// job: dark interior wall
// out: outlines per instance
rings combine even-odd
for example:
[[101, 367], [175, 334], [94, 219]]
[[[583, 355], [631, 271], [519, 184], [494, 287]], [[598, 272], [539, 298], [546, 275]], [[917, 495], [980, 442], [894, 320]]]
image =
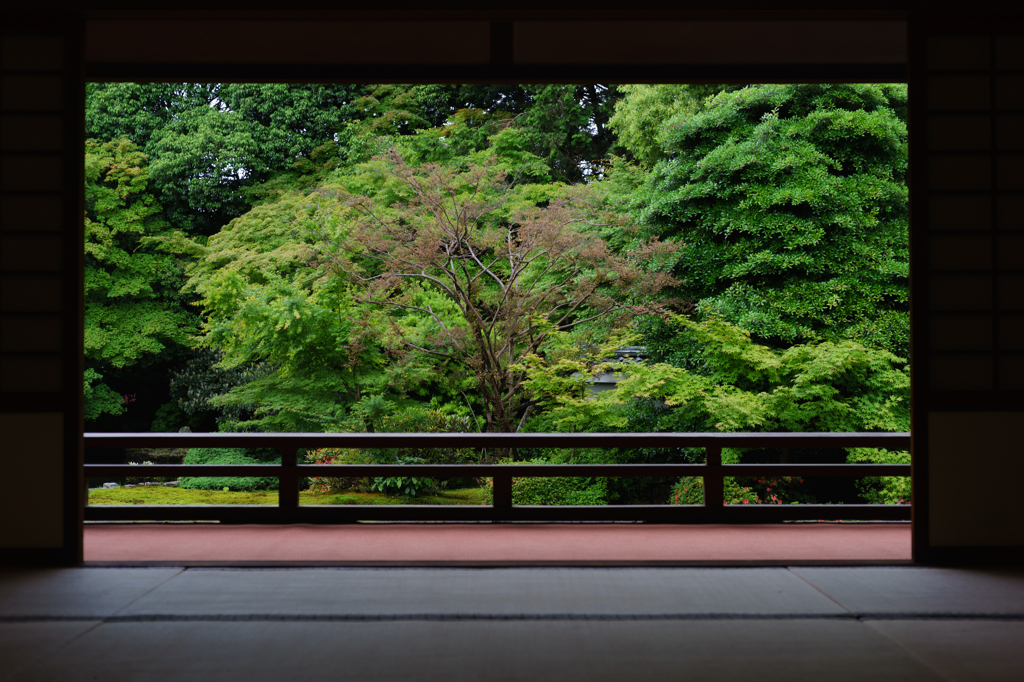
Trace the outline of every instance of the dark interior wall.
[[[903, 80], [910, 71], [912, 114], [912, 300], [914, 384], [915, 558], [934, 561], [975, 556], [1017, 556], [1024, 543], [1024, 519], [1010, 492], [994, 502], [996, 485], [1024, 469], [1019, 436], [1024, 422], [1024, 249], [1020, 207], [1024, 178], [1021, 138], [1024, 27], [1017, 18], [959, 17], [952, 21], [897, 12], [821, 13], [586, 13], [554, 9], [468, 13], [306, 14], [101, 12], [3, 16], [0, 48], [0, 468], [25, 485], [10, 486], [0, 501], [0, 554], [70, 564], [81, 558], [81, 188], [82, 84], [87, 79], [431, 81], [690, 81]], [[386, 21], [388, 42], [369, 41]], [[601, 36], [600, 49], [584, 49]]]
[[1024, 472], [1024, 239], [1024, 34], [1020, 21], [965, 17], [916, 21], [911, 26], [912, 307], [914, 392], [913, 399], [915, 557], [932, 561], [1022, 557], [1024, 518], [1017, 502], [1001, 492], [1002, 481], [1018, 481]]
[[81, 560], [81, 509], [80, 498], [82, 358], [82, 154], [84, 106], [82, 82], [82, 22], [68, 18], [4, 16], [0, 33], [0, 462], [5, 490], [0, 499], [0, 556], [65, 564]]

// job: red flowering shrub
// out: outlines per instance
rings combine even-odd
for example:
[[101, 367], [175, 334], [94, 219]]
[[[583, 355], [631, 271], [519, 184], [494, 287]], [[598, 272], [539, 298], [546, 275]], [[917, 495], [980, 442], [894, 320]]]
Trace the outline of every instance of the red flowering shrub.
[[[794, 477], [737, 479], [728, 476], [724, 480], [724, 504], [777, 504], [808, 503], [811, 499], [795, 490], [796, 486], [803, 483], [803, 479]], [[684, 477], [679, 480], [672, 490], [669, 501], [670, 504], [703, 504], [704, 486], [703, 477]]]
[[[309, 464], [344, 464], [363, 463], [367, 458], [360, 450], [340, 448], [325, 448], [306, 452], [305, 462]], [[311, 477], [309, 490], [313, 492], [325, 493], [352, 489], [358, 486], [360, 479], [355, 477]]]

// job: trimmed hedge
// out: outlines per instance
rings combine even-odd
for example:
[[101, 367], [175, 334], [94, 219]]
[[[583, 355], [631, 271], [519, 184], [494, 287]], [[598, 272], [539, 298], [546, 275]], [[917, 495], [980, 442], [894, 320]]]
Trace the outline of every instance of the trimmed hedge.
[[[608, 495], [607, 480], [602, 478], [559, 477], [512, 477], [512, 500], [514, 505], [535, 506], [539, 505], [552, 506], [581, 506], [608, 505]], [[493, 504], [493, 479], [487, 478], [485, 504]], [[518, 462], [503, 461], [502, 464], [548, 464], [544, 458]]]
[[[184, 459], [184, 464], [281, 464], [280, 451], [270, 448], [254, 449], [240, 448], [194, 448], [189, 450]], [[276, 490], [278, 486], [278, 477], [182, 477], [179, 484], [180, 488], [199, 490], [222, 490], [226, 488], [235, 492], [243, 492], [261, 490]]]
[[577, 478], [573, 477], [541, 478], [513, 478], [512, 493], [514, 505], [589, 506], [607, 504], [607, 481], [603, 478]]

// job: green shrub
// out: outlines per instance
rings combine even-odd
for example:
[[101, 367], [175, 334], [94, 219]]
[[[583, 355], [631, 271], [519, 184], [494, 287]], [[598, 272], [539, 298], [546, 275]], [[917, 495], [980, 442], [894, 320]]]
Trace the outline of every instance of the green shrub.
[[[805, 479], [789, 476], [769, 477], [724, 478], [724, 504], [815, 504], [816, 500], [800, 490]], [[674, 486], [669, 500], [669, 504], [703, 504], [704, 485], [702, 477], [682, 477]]]
[[[304, 461], [309, 464], [365, 464], [372, 463], [372, 460], [364, 450], [349, 448], [324, 448], [308, 451], [305, 456]], [[309, 477], [309, 491], [323, 493], [345, 491], [359, 487], [361, 479], [357, 477]]]
[[513, 505], [561, 505], [565, 506], [606, 505], [607, 483], [604, 479], [558, 477], [560, 478], [523, 478], [513, 479]]
[[[670, 504], [687, 505], [703, 505], [704, 483], [702, 477], [682, 477], [673, 488], [669, 501]], [[724, 498], [725, 504], [758, 504], [762, 503], [756, 492], [745, 486], [740, 486], [736, 478], [726, 477], [724, 481]]]
[[[512, 477], [512, 500], [514, 505], [579, 506], [607, 505], [607, 480], [602, 478], [554, 477]], [[485, 504], [493, 504], [493, 479], [487, 479]], [[514, 464], [548, 464], [547, 460], [539, 459], [525, 462], [517, 462]]]
[[[858, 481], [857, 486], [859, 492], [868, 504], [910, 504], [911, 496], [911, 477], [867, 477]], [[847, 461], [851, 463], [902, 464], [909, 464], [911, 460], [909, 451], [892, 451], [883, 449], [863, 448], [849, 448]]]
[[377, 491], [393, 497], [415, 497], [427, 491], [434, 491], [437, 487], [434, 479], [422, 477], [376, 477], [370, 487], [371, 491]]
[[[281, 460], [279, 451], [274, 449], [217, 448], [192, 448], [184, 458], [184, 464], [279, 464]], [[276, 490], [278, 486], [278, 477], [182, 477], [179, 484], [180, 488], [199, 490], [222, 490], [227, 489], [234, 492], [240, 492], [260, 490]]]

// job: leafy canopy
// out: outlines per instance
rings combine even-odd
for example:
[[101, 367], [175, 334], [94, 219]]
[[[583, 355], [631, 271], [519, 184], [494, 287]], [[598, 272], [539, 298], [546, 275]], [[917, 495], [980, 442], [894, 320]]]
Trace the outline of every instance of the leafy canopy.
[[629, 305], [651, 297], [674, 280], [653, 268], [670, 251], [655, 240], [642, 241], [629, 253], [614, 253], [588, 226], [596, 217], [581, 193], [551, 191], [538, 197], [532, 185], [517, 193], [493, 162], [458, 169], [438, 164], [410, 165], [396, 152], [380, 160], [379, 171], [387, 189], [376, 196], [355, 195], [345, 196], [346, 215], [337, 228], [320, 230], [324, 256], [330, 260], [339, 276], [359, 290], [358, 301], [383, 309], [405, 348], [437, 358], [473, 376], [483, 403], [488, 430], [517, 431], [532, 405], [522, 392], [522, 374], [515, 365], [522, 356], [537, 351], [551, 329], [568, 330], [626, 310]]
[[346, 420], [349, 409], [365, 396], [383, 391], [385, 359], [381, 347], [374, 342], [375, 330], [362, 324], [366, 320], [350, 289], [314, 261], [315, 224], [328, 220], [338, 209], [337, 202], [316, 194], [305, 196], [293, 193], [252, 209], [202, 244], [193, 241], [180, 243], [179, 248], [192, 251], [196, 259], [190, 267], [187, 290], [199, 293], [204, 314], [203, 345], [220, 354], [215, 372], [246, 373], [244, 382], [222, 386], [220, 392], [203, 398], [237, 419], [224, 421], [223, 428], [281, 431], [337, 430]]
[[780, 351], [754, 343], [749, 333], [714, 316], [699, 323], [681, 316], [668, 316], [667, 323], [676, 335], [701, 347], [700, 360], [688, 369], [665, 363], [632, 363], [624, 370], [614, 390], [591, 394], [586, 388], [588, 379], [617, 367], [594, 359], [608, 356], [608, 348], [598, 348], [587, 357], [566, 334], [552, 333], [545, 355], [533, 354], [525, 359], [528, 377], [525, 383], [548, 409], [545, 421], [558, 431], [608, 431], [631, 430], [631, 411], [651, 400], [672, 409], [661, 411], [660, 422], [651, 430], [683, 432], [698, 431], [909, 431], [909, 371], [901, 359], [886, 351], [874, 349], [849, 340], [802, 344]]
[[895, 85], [758, 85], [716, 95], [697, 112], [684, 108], [666, 122], [658, 137], [664, 154], [645, 184], [632, 196], [633, 213], [650, 232], [686, 245], [674, 273], [686, 282], [685, 294], [695, 300], [701, 315], [716, 314], [776, 346], [826, 339], [853, 338], [906, 356], [909, 340], [906, 86]]
[[86, 142], [84, 239], [85, 243], [84, 320], [86, 419], [94, 419], [103, 413], [120, 414], [124, 409], [121, 397], [106, 386], [98, 383], [106, 372], [133, 366], [153, 359], [171, 347], [188, 344], [188, 334], [196, 329], [197, 318], [180, 307], [176, 288], [182, 283], [181, 266], [174, 256], [158, 248], [157, 240], [168, 235], [168, 225], [162, 218], [160, 205], [147, 190], [149, 178], [145, 155], [131, 142], [124, 140], [102, 143], [90, 139]]
[[247, 210], [251, 204], [244, 190], [268, 181], [272, 174], [289, 169], [298, 157], [309, 157], [318, 147], [333, 142], [338, 126], [353, 114], [352, 102], [365, 87], [349, 85], [221, 84], [200, 83], [92, 83], [87, 85], [86, 112], [86, 136], [103, 140], [128, 138], [148, 155], [152, 174], [152, 190], [166, 211], [169, 222], [193, 235], [210, 235]]

